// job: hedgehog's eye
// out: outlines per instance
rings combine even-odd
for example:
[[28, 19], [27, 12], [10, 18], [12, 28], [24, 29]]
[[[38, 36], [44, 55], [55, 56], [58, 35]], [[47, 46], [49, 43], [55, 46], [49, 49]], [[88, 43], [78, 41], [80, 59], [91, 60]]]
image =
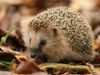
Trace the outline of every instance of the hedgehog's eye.
[[43, 38], [40, 42], [39, 47], [43, 47], [46, 43], [46, 40], [44, 39]]
[[52, 29], [53, 33], [53, 37], [56, 37], [58, 34], [58, 32], [56, 28]]

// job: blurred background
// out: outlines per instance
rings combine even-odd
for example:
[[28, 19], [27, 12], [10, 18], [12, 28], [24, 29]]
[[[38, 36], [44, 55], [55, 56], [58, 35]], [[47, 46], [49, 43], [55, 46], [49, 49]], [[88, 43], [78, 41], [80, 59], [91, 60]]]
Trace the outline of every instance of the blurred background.
[[[0, 38], [7, 32], [8, 32], [10, 28], [14, 28], [14, 30], [11, 34], [11, 39], [13, 36], [13, 39], [12, 39], [17, 45], [16, 44], [14, 48], [11, 44], [10, 46], [11, 46], [12, 49], [16, 49], [16, 48], [20, 49], [20, 48], [24, 50], [27, 47], [23, 47], [26, 46], [22, 44], [26, 43], [23, 41], [27, 39], [25, 38], [23, 38], [23, 34], [24, 36], [26, 32], [27, 34], [27, 27], [28, 23], [32, 20], [32, 17], [47, 9], [51, 7], [63, 6], [67, 6], [81, 13], [86, 19], [91, 26], [93, 30], [95, 38], [95, 42], [93, 42], [97, 45], [94, 45], [95, 49], [100, 51], [100, 0], [0, 0]], [[3, 45], [7, 46], [10, 45], [8, 44], [10, 43], [6, 44]], [[27, 38], [27, 35], [26, 36]]]

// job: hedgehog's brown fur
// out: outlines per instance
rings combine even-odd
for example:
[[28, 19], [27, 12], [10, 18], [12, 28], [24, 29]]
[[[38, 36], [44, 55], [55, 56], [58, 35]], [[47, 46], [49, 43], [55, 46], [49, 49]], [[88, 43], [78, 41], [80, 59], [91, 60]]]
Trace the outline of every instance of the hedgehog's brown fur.
[[42, 38], [46, 40], [46, 44], [45, 44], [40, 52], [37, 51], [39, 56], [42, 57], [47, 57], [47, 61], [45, 62], [58, 62], [64, 59], [66, 59], [68, 61], [89, 61], [93, 58], [94, 54], [94, 52], [92, 48], [93, 38], [93, 36], [91, 28], [82, 16], [77, 12], [72, 10], [72, 9], [65, 7], [57, 7], [55, 8], [51, 8], [46, 11], [43, 12], [34, 17], [33, 18], [29, 25], [29, 30], [32, 30], [30, 31], [34, 33], [32, 34], [31, 35], [31, 48], [38, 48], [39, 44]]

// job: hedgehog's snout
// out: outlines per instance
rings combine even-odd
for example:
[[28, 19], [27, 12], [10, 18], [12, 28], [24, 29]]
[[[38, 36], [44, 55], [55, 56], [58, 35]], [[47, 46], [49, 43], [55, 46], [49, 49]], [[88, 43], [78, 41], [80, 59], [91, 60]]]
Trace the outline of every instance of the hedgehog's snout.
[[40, 42], [37, 48], [33, 48], [32, 47], [30, 56], [33, 58], [37, 57], [40, 53], [41, 54], [42, 51], [44, 46], [45, 46], [46, 42], [47, 41], [43, 39], [41, 40], [40, 41]]

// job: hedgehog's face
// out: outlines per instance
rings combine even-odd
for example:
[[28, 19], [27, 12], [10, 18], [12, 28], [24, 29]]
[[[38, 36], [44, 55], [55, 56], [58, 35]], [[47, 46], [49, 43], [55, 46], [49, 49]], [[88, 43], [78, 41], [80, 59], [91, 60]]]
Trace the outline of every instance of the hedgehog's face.
[[45, 61], [47, 57], [46, 54], [47, 49], [51, 49], [52, 47], [53, 46], [58, 43], [56, 43], [57, 34], [57, 30], [55, 29], [50, 29], [46, 31], [39, 30], [41, 31], [34, 31], [32, 32], [30, 40], [32, 41], [30, 41], [31, 53], [31, 57], [39, 57], [37, 56], [41, 57], [40, 56], [42, 57], [42, 54], [44, 56], [45, 55], [46, 56]]
[[31, 36], [31, 41], [30, 45], [32, 53], [31, 51], [31, 57], [36, 58], [38, 58], [46, 62], [48, 61], [49, 56], [53, 56], [51, 55], [55, 53], [51, 53], [54, 52], [58, 49], [56, 48], [60, 46], [59, 45], [63, 42], [61, 42], [61, 39], [62, 41], [61, 36], [58, 30], [57, 29], [57, 28], [50, 27], [52, 28], [48, 28], [45, 32], [45, 30], [41, 30], [41, 29], [38, 31], [33, 30]]

